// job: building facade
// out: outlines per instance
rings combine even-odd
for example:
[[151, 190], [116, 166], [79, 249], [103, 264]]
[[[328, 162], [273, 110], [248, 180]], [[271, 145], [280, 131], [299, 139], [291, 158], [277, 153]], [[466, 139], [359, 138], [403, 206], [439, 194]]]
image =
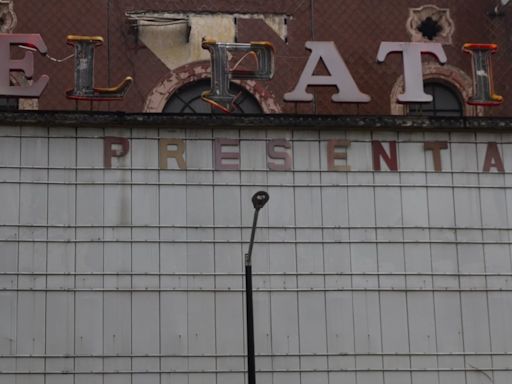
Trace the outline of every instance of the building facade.
[[[98, 86], [116, 85], [126, 76], [133, 76], [134, 82], [132, 88], [123, 101], [93, 104], [93, 109], [132, 112], [151, 112], [176, 111], [168, 101], [190, 86], [200, 86], [198, 80], [210, 78], [209, 52], [201, 48], [201, 39], [205, 36], [224, 42], [268, 41], [274, 45], [276, 60], [275, 75], [271, 81], [241, 82], [242, 87], [256, 99], [262, 111], [268, 113], [315, 114], [403, 115], [409, 113], [409, 108], [396, 102], [396, 96], [402, 90], [404, 69], [399, 55], [390, 55], [383, 64], [378, 64], [376, 60], [380, 42], [434, 42], [442, 44], [448, 62], [443, 65], [423, 54], [423, 71], [425, 80], [435, 85], [444, 86], [455, 93], [460, 105], [449, 109], [461, 109], [464, 116], [509, 116], [510, 107], [510, 65], [512, 61], [510, 42], [510, 11], [497, 0], [443, 1], [425, 2], [396, 0], [392, 5], [371, 1], [283, 1], [271, 3], [264, 1], [184, 1], [101, 0], [90, 2], [52, 0], [37, 4], [29, 0], [15, 0], [4, 5], [15, 16], [5, 17], [6, 29], [18, 33], [40, 33], [52, 58], [65, 58], [74, 52], [66, 42], [67, 35], [102, 36], [105, 43], [96, 49], [95, 79]], [[310, 54], [305, 45], [307, 41], [333, 41], [360, 90], [371, 97], [370, 103], [334, 103], [330, 98], [336, 91], [335, 87], [309, 87], [314, 96], [313, 102], [286, 102], [283, 95], [293, 90]], [[499, 50], [493, 57], [495, 92], [506, 99], [501, 106], [478, 110], [464, 103], [472, 96], [471, 57], [461, 51], [465, 43], [496, 43]], [[66, 98], [65, 91], [73, 86], [74, 60], [57, 63], [37, 54], [34, 75], [49, 74], [51, 81], [39, 100], [39, 109], [49, 110], [91, 109], [89, 103], [77, 103]], [[317, 70], [320, 75], [326, 71], [319, 63]], [[499, 4], [497, 15], [490, 15]], [[14, 17], [17, 23], [7, 23]]]
[[0, 374], [1, 383], [163, 383], [244, 382], [245, 374], [243, 254], [247, 249], [253, 213], [251, 197], [258, 189], [268, 191], [271, 200], [261, 212], [253, 258], [257, 381], [268, 383], [438, 383], [511, 382], [511, 282], [510, 214], [511, 120], [503, 119], [482, 120], [405, 118], [246, 118], [234, 116], [200, 117], [64, 113], [23, 113], [5, 115], [0, 138], [0, 227], [2, 231], [0, 267]]
[[[256, 382], [268, 384], [443, 384], [510, 383], [512, 378], [512, 295], [511, 202], [512, 134], [510, 77], [510, 10], [506, 1], [392, 1], [277, 1], [99, 1], [17, 0], [1, 2], [3, 32], [41, 34], [51, 58], [65, 59], [74, 52], [66, 43], [67, 35], [104, 37], [103, 45], [95, 48], [95, 84], [107, 88], [132, 75], [134, 83], [122, 101], [94, 102], [67, 100], [65, 91], [74, 87], [74, 58], [59, 62], [35, 54], [34, 79], [48, 73], [50, 81], [39, 99], [2, 99], [4, 110], [0, 114], [0, 384], [239, 384], [247, 381], [243, 260], [253, 219], [252, 194], [267, 190], [271, 200], [261, 211], [253, 257]], [[276, 72], [272, 80], [243, 80], [232, 83], [232, 90], [240, 95], [236, 114], [218, 113], [199, 97], [210, 85], [211, 64], [200, 40], [207, 34], [214, 40], [228, 42], [270, 41], [275, 48]], [[333, 103], [336, 86], [309, 86], [315, 98], [308, 102], [285, 102], [285, 95], [294, 89], [310, 56], [306, 41], [333, 41], [359, 89], [372, 98], [366, 103]], [[398, 54], [377, 65], [377, 53], [381, 42], [440, 42], [447, 57], [446, 65], [423, 55], [424, 90], [433, 95], [433, 102], [401, 104], [396, 101], [404, 86], [404, 66]], [[497, 43], [500, 49], [492, 56], [495, 91], [505, 99], [493, 108], [467, 105], [474, 92], [471, 57], [461, 51], [464, 43]], [[31, 86], [28, 80], [11, 73], [12, 85]], [[328, 65], [318, 64], [314, 76], [327, 76]], [[26, 52], [12, 46], [14, 58]]]

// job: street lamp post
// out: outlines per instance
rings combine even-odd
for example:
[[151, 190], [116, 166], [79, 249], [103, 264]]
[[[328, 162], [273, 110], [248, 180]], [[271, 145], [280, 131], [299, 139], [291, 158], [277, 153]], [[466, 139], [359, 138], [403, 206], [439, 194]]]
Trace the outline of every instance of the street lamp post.
[[254, 212], [252, 228], [248, 252], [245, 255], [245, 271], [246, 293], [246, 319], [247, 325], [246, 329], [247, 333], [247, 356], [248, 378], [248, 384], [256, 384], [255, 371], [254, 333], [252, 289], [252, 267], [251, 260], [256, 228], [259, 211], [269, 200], [269, 196], [267, 192], [263, 191], [259, 191], [253, 195], [252, 202], [255, 210]]

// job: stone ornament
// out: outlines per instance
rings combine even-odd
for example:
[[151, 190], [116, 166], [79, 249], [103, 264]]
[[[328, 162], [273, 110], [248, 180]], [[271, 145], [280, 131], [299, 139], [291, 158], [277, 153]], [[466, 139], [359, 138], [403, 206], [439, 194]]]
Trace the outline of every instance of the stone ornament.
[[16, 26], [17, 22], [17, 18], [13, 8], [13, 0], [0, 0], [0, 32], [5, 33], [11, 33]]
[[452, 43], [452, 38], [455, 28], [454, 22], [451, 18], [449, 9], [445, 8], [440, 8], [434, 5], [424, 5], [418, 8], [409, 8], [409, 17], [406, 24], [407, 31], [411, 37], [411, 42], [435, 42], [447, 45]]

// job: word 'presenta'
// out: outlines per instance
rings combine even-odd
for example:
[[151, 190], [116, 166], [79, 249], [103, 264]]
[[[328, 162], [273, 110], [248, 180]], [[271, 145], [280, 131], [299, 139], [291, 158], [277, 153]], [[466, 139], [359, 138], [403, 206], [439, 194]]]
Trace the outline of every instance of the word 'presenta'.
[[[240, 139], [218, 138], [212, 141], [213, 166], [216, 171], [235, 171], [240, 170]], [[186, 140], [170, 138], [168, 139], [159, 139], [159, 168], [164, 170], [169, 169], [187, 169], [187, 149]], [[293, 164], [292, 142], [284, 138], [277, 138], [266, 141], [266, 164], [268, 169], [272, 171], [291, 171]], [[374, 171], [382, 171], [384, 164], [389, 171], [398, 171], [398, 143], [394, 141], [385, 141], [371, 140], [372, 166]], [[351, 141], [343, 139], [332, 139], [326, 141], [326, 156], [327, 170], [335, 172], [347, 172], [351, 171], [347, 150], [351, 145]], [[107, 170], [113, 168], [113, 159], [121, 160], [127, 156], [130, 151], [130, 139], [110, 136], [103, 139], [104, 166]], [[482, 172], [505, 172], [503, 160], [496, 142], [487, 142]], [[424, 141], [423, 150], [431, 154], [432, 164], [434, 171], [443, 172], [442, 151], [449, 150], [449, 143], [445, 141]]]

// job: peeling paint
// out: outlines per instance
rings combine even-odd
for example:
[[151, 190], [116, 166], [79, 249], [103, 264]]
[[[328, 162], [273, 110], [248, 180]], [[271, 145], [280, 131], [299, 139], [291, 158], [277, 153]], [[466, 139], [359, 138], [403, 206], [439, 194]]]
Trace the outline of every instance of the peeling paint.
[[[263, 21], [284, 41], [287, 37], [287, 20], [289, 16], [281, 14], [205, 13], [180, 13], [158, 12], [134, 12], [126, 14], [129, 19], [136, 21], [139, 39], [171, 70], [189, 63], [209, 59], [209, 52], [201, 48], [201, 39], [206, 36], [215, 40], [230, 43], [235, 42], [237, 31], [236, 19], [258, 19]], [[153, 22], [154, 18], [161, 22]]]
[[290, 16], [281, 14], [235, 14], [234, 16], [238, 18], [245, 19], [258, 19], [263, 21], [279, 36], [281, 40], [286, 41], [288, 33], [287, 32], [287, 20], [292, 18]]
[[[185, 65], [171, 72], [155, 86], [146, 99], [144, 107], [144, 112], [157, 113], [161, 113], [172, 94], [183, 85], [203, 79], [210, 78], [211, 67], [209, 62], [198, 62]], [[233, 81], [239, 84], [255, 97], [262, 109], [264, 113], [281, 113], [282, 109], [276, 101], [275, 96], [259, 82], [251, 80], [245, 81]]]

